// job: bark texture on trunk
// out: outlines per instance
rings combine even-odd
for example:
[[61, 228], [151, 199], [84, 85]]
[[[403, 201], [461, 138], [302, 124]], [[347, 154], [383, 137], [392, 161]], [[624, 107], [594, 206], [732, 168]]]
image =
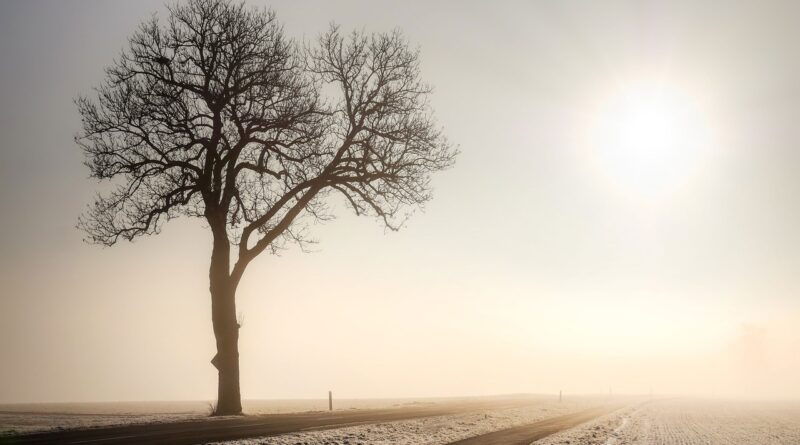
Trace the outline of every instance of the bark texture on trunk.
[[235, 296], [237, 284], [230, 276], [230, 246], [226, 237], [222, 237], [215, 235], [209, 276], [212, 305], [212, 320], [216, 341], [217, 353], [211, 362], [218, 370], [218, 394], [216, 410], [213, 415], [237, 415], [242, 413], [239, 378], [239, 357], [238, 348], [239, 326], [236, 314]]

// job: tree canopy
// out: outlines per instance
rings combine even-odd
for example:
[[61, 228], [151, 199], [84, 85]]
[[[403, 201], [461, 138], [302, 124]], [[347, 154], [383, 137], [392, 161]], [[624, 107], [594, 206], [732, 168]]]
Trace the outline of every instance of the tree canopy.
[[113, 179], [116, 189], [99, 197], [79, 221], [90, 241], [107, 245], [158, 232], [163, 222], [180, 215], [206, 218], [216, 237], [224, 236], [239, 249], [238, 269], [265, 250], [274, 251], [287, 242], [306, 242], [303, 219], [323, 220], [332, 217], [324, 198], [331, 193], [341, 194], [356, 213], [376, 216], [390, 229], [400, 228], [409, 210], [430, 200], [430, 173], [451, 166], [457, 153], [438, 129], [427, 100], [432, 89], [420, 80], [419, 51], [410, 48], [400, 31], [377, 34], [358, 32], [344, 34], [334, 25], [314, 42], [295, 42], [286, 37], [273, 12], [221, 1], [195, 0], [171, 8], [166, 25], [154, 18], [142, 24], [130, 40], [129, 48], [106, 71], [106, 79], [93, 96], [77, 100], [84, 130], [76, 136], [94, 178]]

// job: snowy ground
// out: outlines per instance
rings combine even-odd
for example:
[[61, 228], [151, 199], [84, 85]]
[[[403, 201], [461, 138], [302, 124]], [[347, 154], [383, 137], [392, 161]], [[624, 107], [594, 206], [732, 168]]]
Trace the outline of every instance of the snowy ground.
[[[207, 419], [211, 409], [211, 402], [203, 401], [173, 401], [168, 402], [120, 402], [98, 403], [58, 403], [0, 404], [0, 433], [28, 433], [38, 431], [96, 427], [116, 425], [166, 422], [196, 419]], [[328, 410], [328, 399], [299, 399], [297, 400], [245, 400], [242, 405], [246, 414], [263, 414]], [[367, 409], [397, 407], [423, 403], [435, 403], [438, 399], [336, 399], [336, 409]]]
[[401, 444], [430, 445], [445, 444], [462, 439], [581, 410], [599, 404], [598, 399], [587, 398], [561, 402], [554, 399], [537, 401], [534, 405], [521, 408], [475, 412], [462, 414], [432, 417], [411, 420], [347, 427], [330, 430], [313, 431], [235, 441], [217, 443], [217, 445], [318, 445], [327, 444], [356, 445], [360, 444], [388, 445]]
[[[167, 422], [185, 420], [218, 420], [208, 418], [211, 408], [210, 402], [200, 401], [188, 401], [184, 402], [135, 402], [16, 404], [0, 405], [0, 434], [17, 433], [80, 428], [90, 428], [117, 425]], [[243, 406], [245, 413], [253, 415], [261, 414], [318, 411], [328, 410], [328, 399], [300, 399], [298, 400], [244, 400]], [[436, 398], [407, 399], [334, 399], [334, 405], [337, 410], [395, 408], [452, 402], [466, 399], [450, 398], [446, 399]], [[546, 398], [552, 401], [552, 395]]]
[[658, 400], [616, 412], [569, 430], [561, 432], [535, 442], [535, 445], [774, 445], [800, 445], [800, 403], [784, 403], [677, 400]]
[[[535, 442], [535, 445], [800, 445], [800, 402], [746, 402], [674, 399], [664, 399], [634, 404], [574, 428], [560, 432]], [[600, 404], [601, 400], [589, 398], [566, 400], [562, 403], [544, 398], [525, 408], [485, 411], [317, 431], [312, 431], [229, 442], [224, 445], [296, 445], [339, 444], [343, 445], [370, 444], [382, 445], [395, 444], [429, 445], [444, 444], [465, 438], [573, 412]], [[61, 404], [0, 406], [0, 433], [9, 431], [26, 432], [40, 430], [207, 418], [208, 404], [203, 402], [139, 404]], [[247, 402], [244, 407], [251, 413], [305, 411], [322, 409], [327, 400], [313, 401], [277, 401]], [[404, 406], [425, 403], [438, 403], [434, 400], [382, 400], [340, 401], [340, 408], [360, 409]]]
[[167, 422], [197, 418], [198, 416], [182, 414], [127, 415], [123, 414], [111, 415], [100, 414], [86, 415], [78, 415], [66, 413], [60, 414], [33, 414], [9, 413], [0, 413], [0, 434], [27, 433], [39, 431], [100, 427], [105, 426], [130, 424]]
[[45, 403], [13, 404], [0, 405], [0, 434], [17, 433], [27, 433], [39, 431], [84, 428], [126, 424], [166, 422], [206, 417], [210, 406], [207, 402], [117, 402], [113, 403]]

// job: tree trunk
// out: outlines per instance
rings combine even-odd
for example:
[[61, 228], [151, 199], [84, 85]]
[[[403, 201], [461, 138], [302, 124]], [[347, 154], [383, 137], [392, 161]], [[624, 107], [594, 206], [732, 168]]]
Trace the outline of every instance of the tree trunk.
[[210, 289], [212, 304], [212, 320], [216, 341], [217, 353], [211, 362], [218, 370], [218, 392], [217, 405], [213, 415], [237, 415], [242, 413], [239, 379], [239, 359], [238, 346], [239, 326], [236, 315], [235, 296], [237, 284], [230, 278], [230, 247], [226, 235], [223, 239], [215, 233], [209, 277], [210, 281]]

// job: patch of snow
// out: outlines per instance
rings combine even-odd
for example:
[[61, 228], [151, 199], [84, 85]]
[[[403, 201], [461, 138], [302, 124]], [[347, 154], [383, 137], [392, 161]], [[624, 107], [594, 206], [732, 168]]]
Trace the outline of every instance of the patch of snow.
[[159, 423], [187, 420], [202, 419], [203, 415], [194, 413], [172, 414], [127, 415], [123, 414], [85, 414], [51, 413], [0, 412], [0, 434], [29, 433], [43, 431], [92, 428], [117, 425]]
[[[221, 418], [209, 418], [212, 402], [208, 401], [164, 401], [162, 402], [105, 402], [83, 403], [34, 403], [0, 404], [0, 434], [29, 433], [54, 430], [79, 429], [136, 424], [159, 423], [192, 420], [217, 420]], [[251, 415], [317, 411], [328, 410], [328, 399], [314, 399], [272, 400], [243, 400], [243, 408], [246, 413]], [[336, 409], [376, 409], [419, 405], [436, 403], [444, 399], [431, 398], [427, 399], [334, 399]]]
[[616, 412], [534, 442], [535, 445], [734, 445], [800, 445], [800, 403], [784, 403], [681, 400], [675, 399], [654, 401]]
[[618, 437], [627, 426], [629, 421], [629, 417], [637, 408], [630, 407], [619, 410], [604, 416], [602, 416], [573, 428], [561, 431], [536, 441], [531, 444], [540, 445], [621, 445], [618, 441]]
[[390, 445], [399, 444], [432, 445], [447, 444], [451, 442], [470, 437], [537, 421], [547, 418], [575, 412], [597, 404], [597, 400], [582, 400], [568, 402], [542, 401], [530, 406], [519, 408], [475, 412], [374, 424], [353, 426], [327, 430], [318, 430], [267, 437], [261, 437], [235, 441], [219, 442], [215, 445], [320, 445], [324, 444], [355, 445]]

